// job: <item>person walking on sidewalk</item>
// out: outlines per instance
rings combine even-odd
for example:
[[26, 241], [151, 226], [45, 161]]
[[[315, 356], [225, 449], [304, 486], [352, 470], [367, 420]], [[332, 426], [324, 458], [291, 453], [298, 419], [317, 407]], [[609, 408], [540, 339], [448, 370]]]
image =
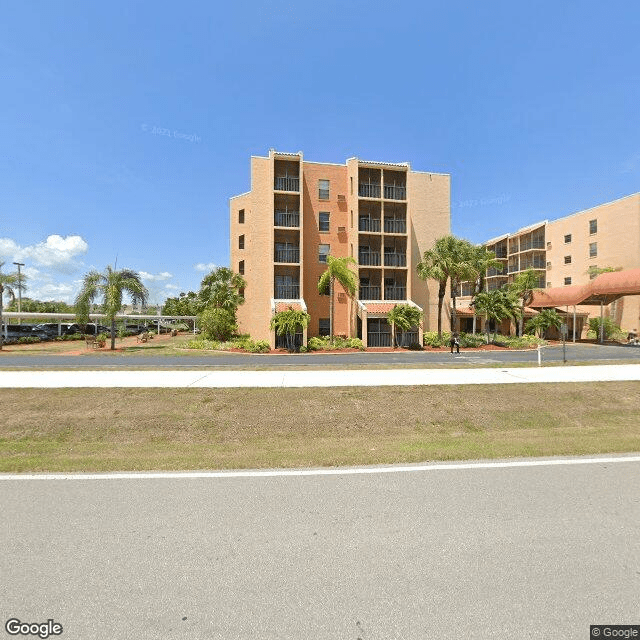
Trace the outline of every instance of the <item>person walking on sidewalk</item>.
[[451, 334], [450, 343], [451, 351], [452, 355], [454, 352], [454, 348], [456, 349], [456, 353], [459, 354], [460, 352], [459, 333], [455, 332]]

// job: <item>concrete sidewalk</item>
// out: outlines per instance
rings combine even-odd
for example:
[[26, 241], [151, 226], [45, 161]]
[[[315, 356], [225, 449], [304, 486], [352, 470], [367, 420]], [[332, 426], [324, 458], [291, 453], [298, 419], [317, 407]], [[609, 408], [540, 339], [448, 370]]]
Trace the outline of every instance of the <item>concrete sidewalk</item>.
[[201, 370], [155, 371], [0, 371], [0, 388], [230, 388], [337, 387], [380, 386], [417, 386], [440, 385], [546, 383], [624, 381], [640, 381], [640, 364], [620, 365], [549, 367], [443, 369], [295, 371], [205, 371]]

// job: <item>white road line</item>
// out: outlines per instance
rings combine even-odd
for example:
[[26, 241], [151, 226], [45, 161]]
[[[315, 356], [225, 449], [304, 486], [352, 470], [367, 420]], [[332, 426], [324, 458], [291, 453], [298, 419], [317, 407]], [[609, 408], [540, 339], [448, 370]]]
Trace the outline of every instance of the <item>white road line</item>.
[[159, 479], [252, 478], [316, 476], [357, 475], [383, 474], [411, 472], [514, 468], [568, 465], [635, 463], [640, 462], [640, 455], [629, 456], [582, 458], [558, 458], [542, 460], [537, 459], [506, 462], [486, 462], [454, 463], [402, 466], [325, 469], [294, 469], [257, 471], [164, 472], [69, 474], [46, 473], [40, 474], [0, 474], [0, 481], [41, 480], [130, 480]]

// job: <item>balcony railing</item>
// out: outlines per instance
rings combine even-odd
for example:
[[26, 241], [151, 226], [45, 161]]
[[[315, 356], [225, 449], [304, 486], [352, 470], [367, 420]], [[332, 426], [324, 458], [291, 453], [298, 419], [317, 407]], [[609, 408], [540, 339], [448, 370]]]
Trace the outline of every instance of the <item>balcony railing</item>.
[[299, 178], [287, 177], [276, 177], [274, 183], [274, 189], [281, 191], [292, 191], [296, 192], [299, 191]]
[[284, 227], [299, 227], [299, 212], [290, 212], [276, 211], [274, 215], [274, 225]]
[[299, 285], [276, 285], [275, 290], [275, 299], [298, 299], [300, 290]]
[[380, 198], [381, 188], [381, 184], [370, 184], [360, 183], [358, 189], [358, 195], [361, 197]]
[[368, 232], [380, 232], [381, 228], [381, 219], [361, 217], [359, 219], [359, 231]]
[[419, 337], [418, 331], [412, 330], [408, 330], [406, 331], [398, 331], [396, 334], [396, 338], [397, 346], [408, 347], [413, 344], [418, 343]]
[[513, 265], [508, 265], [508, 273], [512, 273], [518, 271], [519, 269], [518, 265], [512, 264]]
[[379, 252], [375, 252], [359, 251], [358, 256], [358, 261], [360, 265], [380, 266], [381, 262], [381, 256]]
[[497, 249], [495, 252], [496, 258], [506, 258], [507, 256], [507, 249], [505, 248], [500, 248], [502, 249]]
[[406, 233], [406, 220], [389, 218], [385, 218], [384, 223], [384, 233]]
[[523, 261], [521, 264], [521, 270], [532, 269], [546, 269], [546, 264], [545, 259], [533, 259], [535, 260]]
[[406, 266], [406, 254], [402, 253], [384, 253], [384, 266], [391, 266], [402, 267]]
[[499, 270], [495, 268], [491, 268], [487, 270], [487, 277], [497, 276], [499, 275], [503, 275], [504, 271], [503, 268]]
[[381, 286], [361, 286], [359, 289], [359, 298], [362, 300], [380, 300], [381, 298], [380, 294], [381, 290]]
[[400, 186], [390, 186], [384, 185], [384, 199], [405, 200], [406, 198], [406, 187]]
[[367, 343], [368, 347], [391, 347], [391, 335], [390, 331], [388, 332], [381, 333], [375, 332], [371, 332], [367, 334]]
[[275, 252], [274, 261], [278, 263], [299, 263], [299, 248], [293, 248], [291, 249], [276, 249]]
[[545, 249], [545, 243], [543, 239], [533, 239], [535, 240], [521, 241], [520, 244], [520, 251], [525, 251], [535, 249]]
[[400, 286], [385, 286], [385, 300], [406, 300], [406, 287]]

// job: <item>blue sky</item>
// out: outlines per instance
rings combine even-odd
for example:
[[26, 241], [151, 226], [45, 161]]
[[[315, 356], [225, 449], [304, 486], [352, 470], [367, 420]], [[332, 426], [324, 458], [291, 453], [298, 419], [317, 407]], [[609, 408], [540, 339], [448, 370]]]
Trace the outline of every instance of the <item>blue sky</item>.
[[311, 2], [131, 2], [87, 3], [42, 1], [5, 3], [0, 24], [0, 260], [25, 262], [32, 298], [72, 300], [84, 272], [110, 264], [140, 270], [155, 302], [197, 287], [209, 265], [228, 265], [228, 197], [249, 189], [249, 155], [265, 155], [270, 147], [285, 151], [303, 151], [307, 160], [341, 162], [352, 156], [373, 160], [410, 161], [415, 170], [446, 172], [452, 175], [452, 231], [477, 242], [543, 219], [557, 217], [640, 191], [640, 5], [629, 2], [406, 2], [399, 4], [370, 0]]

